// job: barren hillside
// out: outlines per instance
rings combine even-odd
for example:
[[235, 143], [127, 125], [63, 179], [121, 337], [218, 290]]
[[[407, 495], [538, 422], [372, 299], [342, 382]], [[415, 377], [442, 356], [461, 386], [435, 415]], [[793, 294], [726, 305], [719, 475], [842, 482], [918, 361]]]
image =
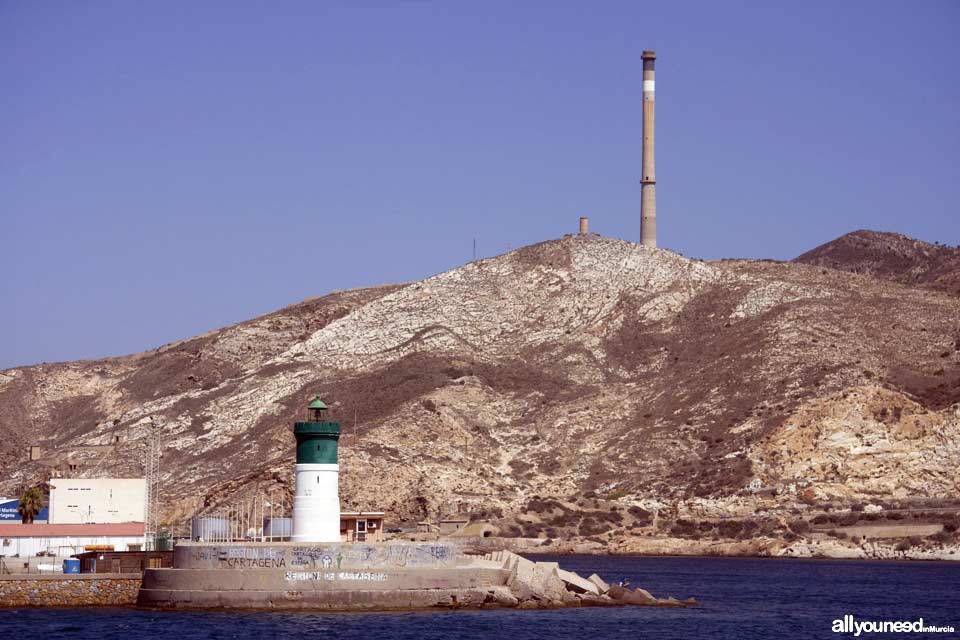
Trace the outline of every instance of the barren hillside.
[[[960, 494], [960, 300], [938, 274], [937, 254], [926, 257], [919, 280], [937, 287], [911, 286], [916, 256], [901, 263], [871, 248], [869, 262], [852, 249], [860, 240], [847, 236], [787, 263], [731, 260], [709, 263], [592, 234], [545, 242], [409, 284], [335, 293], [156, 350], [121, 358], [16, 368], [0, 372], [0, 494], [52, 474], [138, 474], [142, 439], [152, 418], [164, 434], [164, 511], [171, 524], [255, 489], [292, 490], [293, 421], [315, 392], [324, 395], [345, 427], [341, 494], [346, 506], [386, 509], [396, 521], [466, 512], [536, 536], [565, 525], [586, 536], [643, 523], [650, 512], [695, 508], [706, 516], [789, 512], [811, 504], [949, 498]], [[41, 445], [44, 459], [26, 463], [26, 446]], [[630, 518], [597, 515], [623, 510]]]
[[796, 262], [873, 275], [913, 286], [923, 286], [960, 295], [960, 248], [928, 243], [898, 234], [860, 230], [848, 234], [805, 253], [795, 259]]

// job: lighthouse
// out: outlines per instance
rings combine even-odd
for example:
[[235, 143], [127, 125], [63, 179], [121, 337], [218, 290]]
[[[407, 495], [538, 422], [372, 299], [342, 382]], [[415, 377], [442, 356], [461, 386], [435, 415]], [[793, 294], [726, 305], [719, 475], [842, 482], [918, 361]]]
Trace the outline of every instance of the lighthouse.
[[309, 420], [293, 424], [296, 441], [295, 495], [294, 500], [292, 542], [340, 542], [340, 521], [338, 443], [341, 431], [340, 423], [326, 420], [324, 414], [328, 407], [318, 395], [308, 406]]

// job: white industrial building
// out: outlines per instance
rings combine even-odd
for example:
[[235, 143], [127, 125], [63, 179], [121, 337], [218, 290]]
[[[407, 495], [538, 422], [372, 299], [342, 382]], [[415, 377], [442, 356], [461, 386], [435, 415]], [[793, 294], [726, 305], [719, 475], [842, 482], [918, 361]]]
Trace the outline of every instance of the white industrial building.
[[105, 478], [83, 479], [54, 478], [50, 480], [49, 509], [49, 523], [54, 524], [76, 524], [144, 522], [146, 482], [144, 478]]
[[39, 555], [58, 557], [68, 557], [94, 547], [118, 551], [139, 550], [144, 542], [144, 523], [121, 523], [117, 524], [0, 524], [0, 557], [30, 558]]

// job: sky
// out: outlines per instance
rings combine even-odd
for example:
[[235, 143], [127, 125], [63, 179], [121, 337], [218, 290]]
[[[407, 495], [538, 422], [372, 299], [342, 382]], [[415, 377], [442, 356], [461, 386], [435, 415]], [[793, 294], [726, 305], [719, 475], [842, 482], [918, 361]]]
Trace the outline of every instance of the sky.
[[657, 218], [659, 245], [696, 258], [742, 257], [788, 259], [852, 230], [868, 228], [960, 245], [960, 75], [960, 4], [954, 0], [817, 2], [641, 2], [211, 1], [133, 2], [0, 0], [0, 367], [137, 353], [335, 290], [420, 279], [470, 261], [475, 239], [479, 258], [576, 232], [579, 216], [589, 216], [592, 232], [638, 241], [643, 49], [657, 51]]

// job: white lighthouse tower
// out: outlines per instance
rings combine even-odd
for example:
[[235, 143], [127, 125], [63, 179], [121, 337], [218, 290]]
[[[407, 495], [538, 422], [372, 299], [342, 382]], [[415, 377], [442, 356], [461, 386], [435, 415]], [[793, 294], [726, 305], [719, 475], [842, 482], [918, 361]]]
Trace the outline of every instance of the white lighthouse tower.
[[325, 421], [324, 413], [329, 407], [317, 396], [308, 406], [309, 420], [305, 422], [295, 422], [294, 429], [297, 445], [296, 470], [296, 486], [293, 511], [293, 523], [292, 542], [340, 542], [340, 507], [338, 485], [339, 476], [338, 453], [338, 442], [341, 430], [339, 422]]

